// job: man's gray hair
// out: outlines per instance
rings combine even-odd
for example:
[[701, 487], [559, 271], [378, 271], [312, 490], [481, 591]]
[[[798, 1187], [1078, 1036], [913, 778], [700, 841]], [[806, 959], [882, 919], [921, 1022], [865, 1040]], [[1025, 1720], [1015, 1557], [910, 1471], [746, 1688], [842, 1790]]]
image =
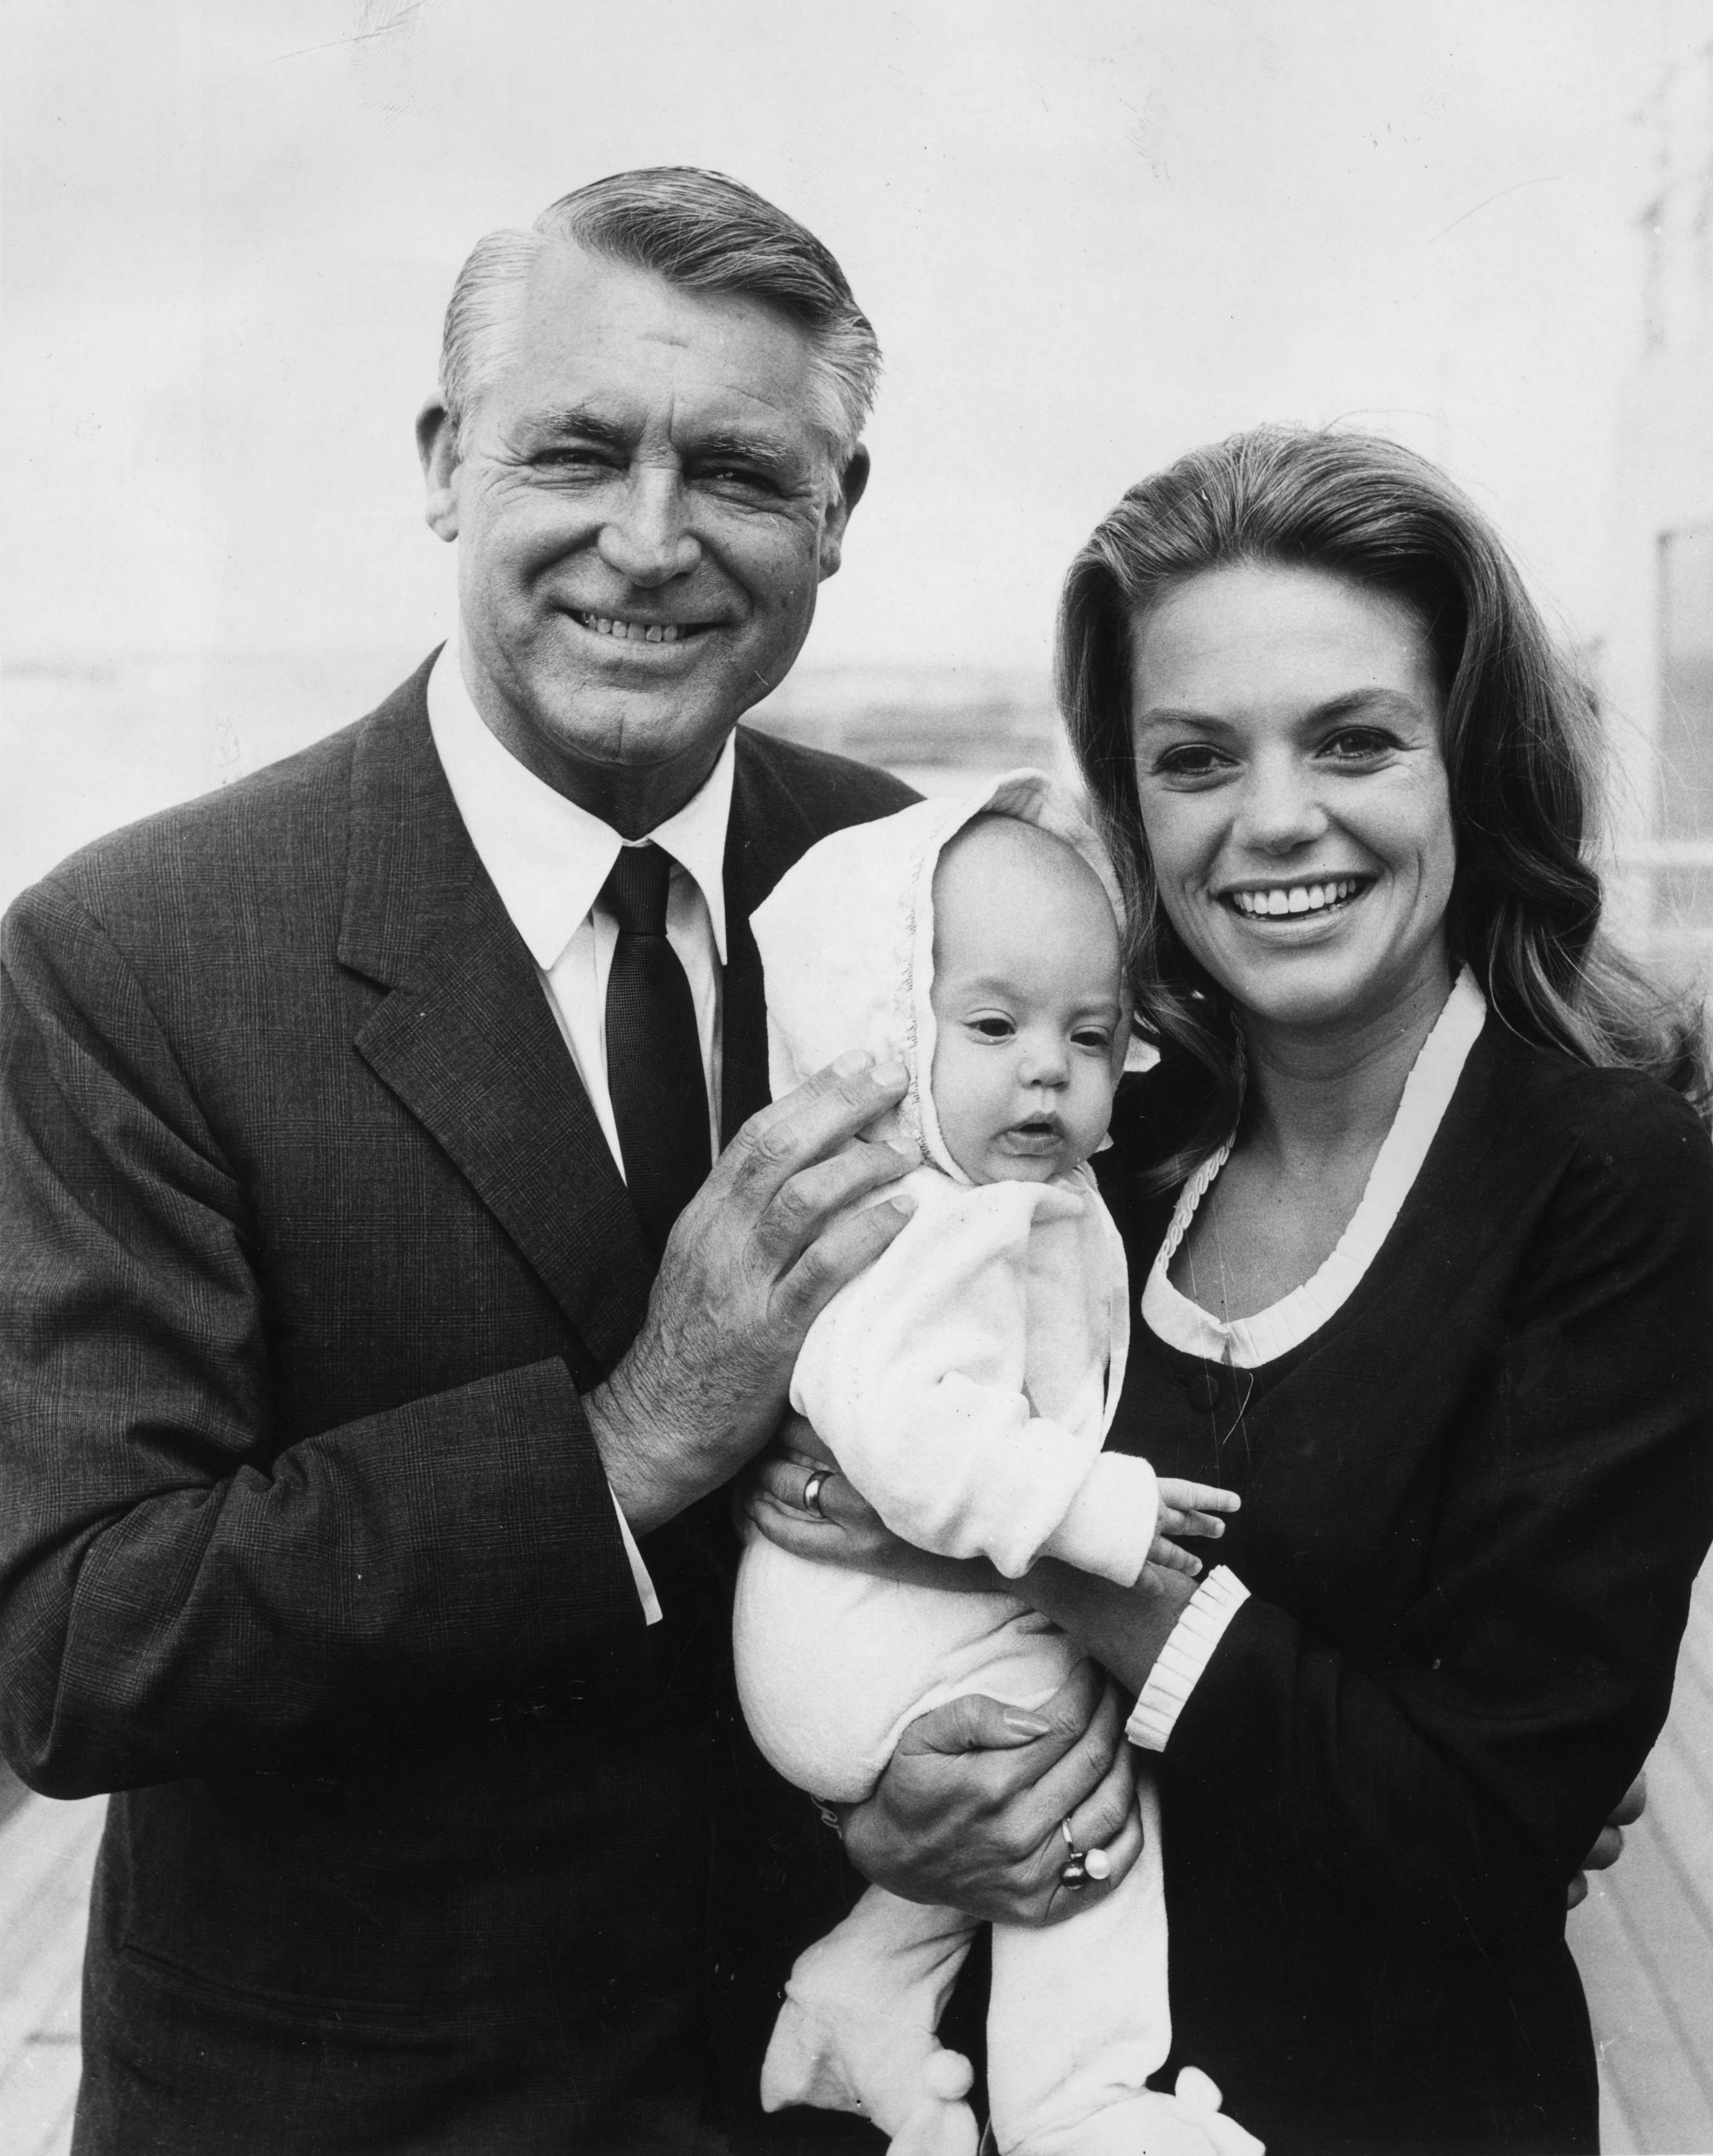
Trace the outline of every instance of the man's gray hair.
[[810, 232], [747, 187], [721, 173], [690, 167], [654, 167], [610, 175], [564, 196], [541, 213], [531, 230], [500, 229], [479, 240], [459, 272], [445, 316], [440, 375], [441, 396], [455, 434], [503, 359], [528, 275], [544, 249], [555, 243], [573, 243], [596, 254], [654, 272], [685, 290], [749, 296], [774, 307], [809, 333], [817, 390], [815, 423], [841, 469], [854, 449], [872, 406], [881, 362], [877, 340], [833, 255]]

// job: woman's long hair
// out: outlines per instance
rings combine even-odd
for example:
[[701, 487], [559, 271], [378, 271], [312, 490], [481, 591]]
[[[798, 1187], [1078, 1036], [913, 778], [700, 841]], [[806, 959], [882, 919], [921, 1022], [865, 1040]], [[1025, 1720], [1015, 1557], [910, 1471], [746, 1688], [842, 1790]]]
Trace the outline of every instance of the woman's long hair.
[[1599, 726], [1590, 695], [1560, 654], [1500, 542], [1474, 506], [1435, 466], [1394, 443], [1365, 434], [1266, 428], [1196, 450], [1128, 491], [1072, 562], [1060, 608], [1057, 660], [1058, 693], [1079, 762], [1129, 891], [1136, 1015], [1146, 1031], [1193, 1055], [1213, 1081], [1207, 1116], [1187, 1145], [1148, 1179], [1161, 1185], [1179, 1178], [1233, 1128], [1239, 1106], [1236, 1046], [1230, 1001], [1184, 948], [1161, 904], [1142, 824], [1131, 737], [1131, 622], [1169, 588], [1200, 572], [1244, 561], [1307, 566], [1336, 573], [1408, 603], [1424, 625], [1446, 702], [1444, 750], [1458, 857], [1446, 927], [1451, 954], [1472, 969], [1496, 1016], [1526, 1040], [1589, 1064], [1656, 1074], [1706, 1111], [1712, 1091], [1699, 1009], [1652, 982], [1600, 932], [1601, 884], [1588, 860], [1599, 773]]

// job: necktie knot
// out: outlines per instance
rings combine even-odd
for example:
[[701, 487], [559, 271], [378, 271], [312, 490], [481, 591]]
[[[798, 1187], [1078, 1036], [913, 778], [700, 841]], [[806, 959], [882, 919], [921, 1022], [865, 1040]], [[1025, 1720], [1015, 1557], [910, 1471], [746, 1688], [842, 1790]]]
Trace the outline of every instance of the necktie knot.
[[657, 937], [665, 935], [672, 858], [652, 841], [641, 845], [622, 847], [602, 891], [602, 896], [623, 934]]

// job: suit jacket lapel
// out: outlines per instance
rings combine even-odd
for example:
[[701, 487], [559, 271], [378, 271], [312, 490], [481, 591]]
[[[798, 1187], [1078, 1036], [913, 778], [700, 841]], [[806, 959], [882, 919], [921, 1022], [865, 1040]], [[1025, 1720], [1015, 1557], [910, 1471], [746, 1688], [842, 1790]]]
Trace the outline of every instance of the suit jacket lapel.
[[377, 713], [357, 738], [341, 962], [391, 989], [356, 1034], [356, 1050], [454, 1161], [558, 1301], [596, 1364], [608, 1369], [633, 1339], [645, 1312], [654, 1270], [627, 1193], [543, 993], [532, 962], [464, 832], [427, 728], [426, 667]]

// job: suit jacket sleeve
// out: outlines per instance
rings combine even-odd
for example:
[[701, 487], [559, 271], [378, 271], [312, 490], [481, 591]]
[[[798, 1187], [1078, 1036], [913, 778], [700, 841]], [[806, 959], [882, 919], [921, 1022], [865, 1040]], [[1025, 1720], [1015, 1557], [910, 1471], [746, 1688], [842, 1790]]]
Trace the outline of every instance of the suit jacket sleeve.
[[94, 919], [52, 881], [18, 902], [0, 947], [0, 1729], [18, 1769], [38, 1789], [68, 1796], [302, 1757], [414, 1702], [473, 1697], [642, 1619], [600, 1463], [566, 1366], [556, 1358], [515, 1368], [280, 1448], [271, 1423], [267, 1311], [239, 1179], [214, 1138], [136, 977]]
[[1664, 1722], [1690, 1585], [1713, 1520], [1713, 1155], [1690, 1109], [1658, 1086], [1643, 1086], [1583, 1131], [1534, 1236], [1451, 1447], [1427, 1589], [1404, 1613], [1377, 1665], [1359, 1669], [1279, 1607], [1254, 1597], [1238, 1611], [1187, 1702], [1165, 1750], [1172, 1769], [1240, 1827], [1259, 1828], [1349, 1907], [1406, 1908], [1411, 1925], [1503, 1939], [1528, 1914], [1562, 1925], [1562, 1888]]

